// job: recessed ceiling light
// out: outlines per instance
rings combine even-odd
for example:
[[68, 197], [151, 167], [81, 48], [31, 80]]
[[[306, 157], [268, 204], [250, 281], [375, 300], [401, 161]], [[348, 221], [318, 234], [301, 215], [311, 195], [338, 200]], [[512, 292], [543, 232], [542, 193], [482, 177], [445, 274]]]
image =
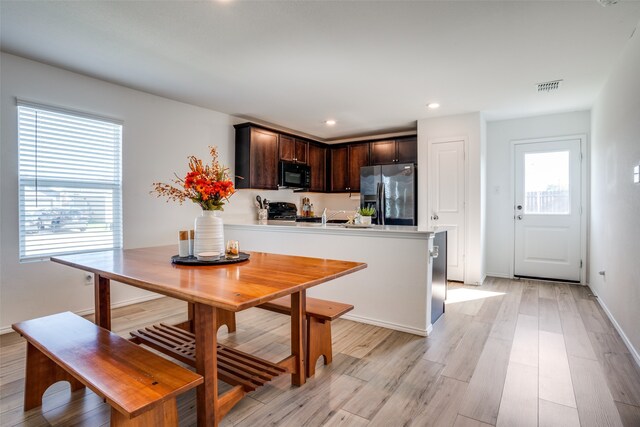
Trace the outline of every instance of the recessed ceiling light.
[[426, 106], [430, 109], [436, 109], [440, 107], [440, 104], [438, 103], [430, 103]]
[[335, 125], [336, 123], [336, 121], [331, 119], [330, 120], [326, 120], [325, 123], [326, 125], [331, 126]]

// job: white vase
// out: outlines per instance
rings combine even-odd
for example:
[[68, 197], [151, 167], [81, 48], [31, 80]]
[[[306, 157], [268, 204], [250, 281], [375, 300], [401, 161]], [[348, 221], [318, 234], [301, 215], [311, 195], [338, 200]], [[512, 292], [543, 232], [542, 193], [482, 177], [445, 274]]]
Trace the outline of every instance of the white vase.
[[194, 227], [195, 231], [194, 246], [194, 254], [196, 257], [199, 253], [206, 252], [213, 252], [221, 254], [224, 253], [224, 238], [223, 221], [220, 217], [220, 211], [214, 210], [203, 210], [201, 216], [196, 217]]
[[361, 224], [366, 225], [371, 225], [371, 216], [361, 216]]

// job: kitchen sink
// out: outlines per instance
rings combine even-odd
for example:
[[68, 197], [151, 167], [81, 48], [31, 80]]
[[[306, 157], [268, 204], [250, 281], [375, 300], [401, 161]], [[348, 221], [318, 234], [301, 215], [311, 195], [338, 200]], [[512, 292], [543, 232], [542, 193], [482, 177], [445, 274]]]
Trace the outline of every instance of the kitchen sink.
[[313, 223], [320, 223], [322, 222], [322, 218], [320, 217], [303, 217], [299, 216], [296, 218], [296, 222]]
[[[321, 224], [323, 218], [319, 217], [298, 217], [295, 222], [302, 223], [316, 223]], [[347, 223], [349, 221], [346, 219], [329, 219], [331, 220], [327, 220], [326, 224], [329, 225], [343, 225]]]

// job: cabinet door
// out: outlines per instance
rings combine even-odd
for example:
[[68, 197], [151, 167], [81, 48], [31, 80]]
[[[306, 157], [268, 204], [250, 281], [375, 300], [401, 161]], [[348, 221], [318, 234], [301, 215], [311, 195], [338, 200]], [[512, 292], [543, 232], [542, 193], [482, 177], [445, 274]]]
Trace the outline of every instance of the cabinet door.
[[369, 165], [369, 146], [368, 142], [363, 144], [353, 144], [348, 146], [349, 150], [349, 167], [348, 171], [349, 179], [348, 191], [355, 192], [359, 192], [360, 188], [360, 167]]
[[397, 163], [417, 163], [417, 138], [413, 137], [414, 138], [400, 139], [396, 141], [397, 147]]
[[387, 141], [377, 141], [371, 143], [371, 164], [373, 165], [388, 164], [395, 163], [396, 158], [396, 144], [394, 140]]
[[309, 144], [305, 141], [297, 139], [295, 139], [294, 161], [298, 163], [307, 164], [307, 149]]
[[319, 192], [325, 192], [325, 181], [326, 159], [326, 148], [318, 146], [313, 144], [309, 144], [308, 151], [308, 161], [311, 171], [311, 185], [309, 189], [310, 191]]
[[277, 189], [278, 153], [278, 134], [260, 129], [253, 128], [251, 132], [250, 154], [251, 158], [251, 167], [250, 172], [251, 176], [250, 183], [250, 188], [271, 189]]
[[347, 147], [342, 147], [338, 148], [330, 148], [331, 164], [331, 191], [335, 192], [344, 191], [348, 191], [348, 186], [349, 182], [348, 177], [348, 154], [349, 152]]
[[295, 143], [294, 138], [284, 135], [280, 135], [279, 144], [279, 159], [285, 161], [293, 161], [295, 156]]

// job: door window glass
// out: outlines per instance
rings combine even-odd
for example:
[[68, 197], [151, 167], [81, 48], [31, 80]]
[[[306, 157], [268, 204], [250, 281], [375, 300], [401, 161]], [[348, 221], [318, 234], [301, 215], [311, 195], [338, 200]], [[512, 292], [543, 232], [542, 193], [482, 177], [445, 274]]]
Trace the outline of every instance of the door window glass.
[[552, 152], [525, 153], [524, 162], [525, 170], [524, 183], [525, 191], [524, 210], [525, 214], [570, 214], [569, 173], [569, 151], [555, 151]]

